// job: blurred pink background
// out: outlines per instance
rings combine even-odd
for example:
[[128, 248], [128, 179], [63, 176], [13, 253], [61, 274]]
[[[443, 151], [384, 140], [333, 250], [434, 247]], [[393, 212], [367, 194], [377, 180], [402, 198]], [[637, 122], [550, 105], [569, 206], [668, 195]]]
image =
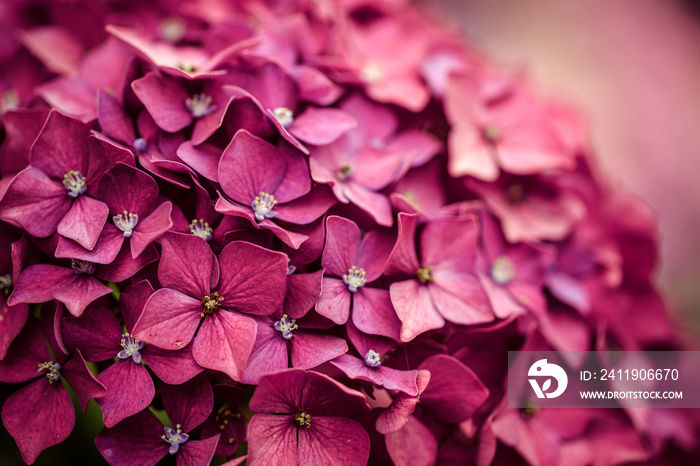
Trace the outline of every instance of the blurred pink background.
[[660, 283], [670, 306], [682, 314], [688, 328], [700, 333], [700, 132], [700, 17], [689, 1], [661, 0], [435, 0], [447, 18], [456, 21], [481, 50], [499, 62], [516, 70], [526, 70], [542, 94], [562, 98], [578, 107], [586, 117], [600, 167], [614, 185], [641, 196], [655, 209], [659, 220], [661, 249]]

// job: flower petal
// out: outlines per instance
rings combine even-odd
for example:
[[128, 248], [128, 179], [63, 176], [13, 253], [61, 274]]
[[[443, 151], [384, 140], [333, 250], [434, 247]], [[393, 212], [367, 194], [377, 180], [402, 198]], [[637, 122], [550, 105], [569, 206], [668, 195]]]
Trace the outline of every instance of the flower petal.
[[109, 210], [106, 204], [102, 202], [85, 195], [80, 195], [73, 203], [71, 207], [58, 225], [57, 230], [59, 234], [67, 238], [75, 240], [82, 246], [87, 249], [92, 250], [95, 246], [102, 230], [109, 215]]
[[139, 319], [133, 329], [133, 337], [144, 342], [150, 343], [167, 350], [178, 350], [187, 345], [192, 339], [201, 319], [202, 305], [201, 301], [171, 289], [164, 288], [156, 291], [148, 300]]
[[221, 310], [206, 317], [193, 344], [193, 355], [196, 362], [203, 367], [210, 369], [222, 371], [236, 381], [240, 380], [253, 347], [256, 334], [256, 322], [252, 319], [231, 311]]
[[124, 419], [146, 409], [155, 396], [155, 387], [150, 375], [143, 365], [134, 363], [130, 358], [122, 360], [118, 360], [98, 375], [98, 379], [106, 388], [107, 392], [105, 396], [101, 397], [96, 400], [102, 411], [105, 427], [109, 428], [113, 427]]

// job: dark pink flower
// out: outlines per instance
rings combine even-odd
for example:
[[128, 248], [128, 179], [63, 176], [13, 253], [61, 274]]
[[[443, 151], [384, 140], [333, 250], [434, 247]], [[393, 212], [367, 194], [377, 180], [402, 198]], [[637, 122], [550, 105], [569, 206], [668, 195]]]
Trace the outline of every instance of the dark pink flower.
[[[63, 353], [55, 344], [51, 345], [52, 357], [40, 324], [36, 319], [32, 318], [13, 344], [5, 359], [0, 362], [0, 381], [11, 383], [33, 381], [18, 390], [6, 399], [2, 407], [2, 419], [5, 426], [16, 442], [26, 463], [32, 464], [43, 450], [66, 439], [72, 431], [75, 420], [75, 412], [68, 391], [62, 383], [63, 377], [69, 382], [78, 399], [81, 408], [84, 412], [89, 400], [105, 394], [105, 387], [96, 380], [86, 365], [78, 350], [69, 356]], [[49, 335], [49, 341], [54, 340]]]
[[308, 237], [286, 230], [271, 220], [275, 219], [296, 224], [308, 224], [320, 217], [334, 202], [329, 194], [321, 187], [312, 190], [307, 163], [303, 156], [289, 149], [277, 148], [244, 130], [237, 133], [222, 155], [219, 165], [219, 181], [227, 198], [222, 196], [217, 200], [216, 211], [245, 218], [258, 228], [268, 229], [291, 247], [296, 248]]
[[337, 324], [344, 324], [348, 319], [352, 308], [352, 321], [362, 332], [382, 335], [392, 338], [398, 338], [400, 324], [392, 307], [388, 290], [365, 286], [377, 280], [382, 274], [393, 240], [390, 235], [377, 231], [368, 232], [362, 239], [358, 226], [353, 222], [339, 216], [329, 216], [326, 222], [326, 245], [323, 252], [322, 263], [324, 270], [321, 295], [316, 305], [317, 311]]
[[335, 195], [340, 202], [354, 204], [367, 213], [381, 226], [392, 226], [393, 220], [389, 199], [383, 194], [378, 192], [400, 177], [413, 164], [420, 165], [431, 158], [440, 148], [440, 144], [431, 137], [419, 131], [406, 131], [396, 135], [398, 123], [396, 117], [390, 109], [371, 102], [356, 93], [344, 101], [339, 107], [357, 119], [359, 125], [331, 143], [313, 148], [309, 160], [311, 175], [316, 182], [330, 184]]
[[475, 324], [491, 321], [494, 317], [489, 305], [487, 296], [474, 274], [478, 233], [478, 225], [473, 215], [460, 218], [437, 218], [427, 223], [418, 234], [418, 215], [399, 213], [399, 236], [387, 263], [385, 274], [397, 276], [403, 279], [390, 285], [391, 301], [401, 322], [401, 341], [409, 341], [426, 331], [443, 327], [446, 320], [458, 324]]
[[548, 114], [545, 106], [535, 100], [523, 86], [497, 77], [476, 77], [472, 74], [453, 74], [450, 79], [445, 97], [445, 108], [448, 119], [453, 126], [449, 139], [450, 150], [449, 171], [452, 176], [471, 175], [486, 181], [494, 181], [499, 177], [500, 169], [510, 173], [522, 175], [536, 174], [549, 170], [575, 168], [575, 154], [567, 150]]
[[257, 317], [257, 332], [255, 344], [242, 378], [240, 382], [248, 384], [257, 384], [261, 376], [265, 374], [282, 370], [291, 367], [302, 369], [312, 369], [348, 351], [348, 346], [345, 340], [326, 333], [314, 331], [313, 327], [305, 328], [305, 322], [309, 319], [302, 319], [298, 321], [279, 311], [269, 317]]
[[256, 322], [240, 312], [256, 315], [269, 315], [282, 306], [285, 289], [287, 262], [285, 255], [243, 242], [229, 243], [222, 251], [219, 261], [204, 240], [195, 236], [170, 233], [162, 238], [163, 253], [158, 270], [158, 278], [163, 288], [158, 290], [150, 297], [133, 331], [134, 338], [168, 350], [182, 349], [194, 338], [193, 355], [196, 362], [203, 367], [224, 372], [235, 380], [240, 380], [255, 340]]
[[59, 258], [72, 258], [104, 264], [109, 264], [116, 258], [127, 238], [129, 239], [132, 259], [137, 259], [152, 242], [173, 226], [170, 216], [172, 204], [168, 201], [157, 204], [159, 190], [155, 180], [145, 173], [124, 163], [118, 163], [103, 175], [97, 187], [96, 196], [108, 206], [111, 219], [104, 228], [95, 246], [90, 252], [71, 240], [60, 237], [55, 255]]
[[122, 421], [114, 427], [105, 429], [99, 433], [95, 441], [97, 448], [108, 463], [117, 466], [153, 466], [168, 454], [177, 456], [178, 464], [188, 466], [209, 464], [213, 458], [220, 435], [201, 440], [193, 440], [188, 433], [205, 421], [212, 411], [214, 400], [212, 389], [210, 384], [205, 376], [201, 375], [185, 383], [177, 386], [164, 385], [161, 390], [162, 399], [165, 410], [171, 422], [171, 426], [164, 427], [155, 415], [148, 411], [142, 411], [135, 415]]
[[382, 361], [386, 353], [390, 351], [396, 344], [393, 340], [373, 335], [364, 334], [356, 329], [352, 323], [348, 322], [347, 327], [348, 335], [360, 357], [348, 354], [344, 354], [329, 362], [345, 373], [349, 378], [363, 380], [385, 388], [389, 390], [399, 390], [409, 395], [414, 396], [418, 394], [417, 380], [418, 374], [415, 370], [402, 371], [383, 365]]
[[240, 444], [247, 443], [247, 434], [248, 420], [239, 410], [245, 391], [240, 387], [227, 384], [213, 385], [214, 401], [214, 407], [212, 413], [202, 426], [202, 437], [212, 437], [220, 433], [219, 442], [214, 455], [218, 457], [229, 457], [235, 454]]
[[482, 229], [481, 240], [481, 253], [478, 259], [479, 279], [489, 298], [495, 316], [502, 319], [514, 314], [522, 314], [529, 311], [540, 317], [545, 314], [547, 306], [543, 291], [544, 277], [554, 258], [553, 249], [546, 246], [526, 243], [507, 244], [496, 220], [482, 211], [479, 216]]
[[94, 198], [97, 184], [104, 172], [119, 162], [133, 165], [133, 157], [129, 152], [89, 132], [89, 127], [52, 109], [44, 127], [31, 148], [30, 165], [14, 178], [0, 204], [0, 218], [18, 224], [34, 237], [48, 237], [57, 231], [62, 236], [76, 241], [86, 249], [93, 250], [109, 213], [107, 205]]
[[249, 423], [249, 452], [251, 464], [272, 463], [282, 465], [311, 465], [330, 462], [351, 465], [365, 465], [369, 455], [369, 436], [360, 424], [348, 417], [359, 412], [369, 412], [369, 407], [363, 395], [342, 385], [323, 374], [294, 369], [263, 376], [250, 403], [250, 408], [255, 414]]

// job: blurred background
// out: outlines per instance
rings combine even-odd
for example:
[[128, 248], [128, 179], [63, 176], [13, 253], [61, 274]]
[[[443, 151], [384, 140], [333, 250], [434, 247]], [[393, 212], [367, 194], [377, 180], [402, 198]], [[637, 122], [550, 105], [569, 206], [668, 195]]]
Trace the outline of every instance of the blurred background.
[[456, 22], [481, 50], [497, 61], [514, 69], [525, 71], [542, 94], [562, 98], [580, 109], [587, 119], [599, 166], [613, 184], [641, 197], [656, 210], [660, 227], [660, 256], [659, 279], [667, 301], [683, 320], [685, 327], [700, 336], [700, 139], [700, 2], [685, 0], [431, 0], [424, 3], [436, 3], [446, 18]]

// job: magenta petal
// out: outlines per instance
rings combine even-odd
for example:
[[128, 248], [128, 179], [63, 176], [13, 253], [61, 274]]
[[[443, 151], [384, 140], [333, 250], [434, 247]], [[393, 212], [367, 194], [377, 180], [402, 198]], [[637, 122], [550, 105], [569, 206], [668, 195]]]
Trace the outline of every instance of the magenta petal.
[[31, 146], [41, 130], [48, 115], [49, 109], [39, 107], [33, 108], [6, 110], [3, 116], [3, 123], [5, 130], [5, 139], [0, 150], [0, 172], [6, 175], [10, 173], [17, 173], [29, 165], [29, 155]]
[[119, 299], [120, 309], [127, 331], [131, 332], [142, 312], [149, 298], [155, 292], [149, 280], [143, 280], [125, 289], [121, 294]]
[[220, 255], [221, 277], [219, 287], [219, 295], [224, 298], [221, 304], [225, 308], [244, 312], [256, 315], [269, 315], [282, 307], [286, 284], [287, 258], [285, 254], [268, 250], [264, 248], [246, 242], [236, 241], [225, 246]]
[[171, 233], [162, 237], [162, 256], [159, 264], [158, 273], [159, 281], [163, 287], [172, 288], [193, 297], [200, 299], [209, 294], [210, 290], [215, 287], [219, 279], [219, 266], [215, 256], [208, 244], [200, 238], [194, 235], [188, 235]]
[[50, 384], [45, 376], [40, 378], [12, 394], [4, 403], [2, 407], [2, 418], [4, 426], [17, 443], [24, 461], [28, 464], [32, 464], [42, 451], [65, 440], [71, 434], [75, 421], [75, 412], [68, 392], [61, 382]]
[[105, 388], [94, 376], [87, 366], [79, 349], [76, 349], [72, 356], [63, 366], [61, 372], [63, 377], [70, 383], [71, 387], [75, 393], [80, 407], [84, 414], [89, 401], [94, 398], [98, 398], [104, 396], [106, 392]]
[[421, 284], [416, 280], [411, 279], [400, 282], [394, 283], [390, 286], [390, 294], [392, 303], [398, 316], [402, 323], [401, 332], [401, 341], [409, 341], [420, 334], [429, 330], [440, 328], [444, 327], [445, 321], [435, 308], [432, 302], [429, 291], [427, 286]]
[[[444, 318], [451, 322], [465, 325], [483, 323], [492, 321], [494, 317], [489, 304], [488, 298], [479, 281], [474, 276], [468, 275], [456, 276], [446, 284], [444, 280], [439, 283], [429, 283], [428, 288], [435, 307]], [[447, 286], [440, 286], [444, 282]]]
[[158, 126], [165, 131], [174, 133], [188, 126], [194, 119], [185, 106], [186, 100], [191, 97], [175, 80], [163, 76], [156, 72], [151, 72], [142, 78], [132, 82], [132, 88], [135, 94], [144, 105]]
[[452, 356], [444, 355], [435, 355], [425, 360], [418, 368], [430, 371], [433, 376], [428, 386], [421, 396], [421, 403], [440, 419], [449, 423], [455, 423], [463, 421], [471, 417], [478, 407], [488, 398], [489, 392], [473, 371]]
[[164, 349], [173, 350], [181, 349], [191, 341], [201, 319], [202, 307], [201, 301], [171, 289], [165, 288], [158, 290], [149, 298], [140, 317], [132, 331], [134, 338], [157, 346]]
[[389, 257], [385, 271], [386, 275], [404, 274], [413, 275], [417, 272], [420, 267], [417, 256], [416, 250], [415, 235], [417, 227], [419, 223], [419, 215], [415, 214], [398, 213], [398, 235], [397, 242]]
[[345, 354], [330, 362], [343, 371], [349, 378], [363, 380], [385, 388], [391, 390], [399, 390], [409, 395], [415, 396], [417, 393], [417, 387], [416, 383], [417, 371], [402, 371], [383, 366], [380, 366], [375, 368], [367, 366], [364, 360]]
[[276, 219], [300, 225], [307, 225], [320, 217], [331, 207], [337, 203], [337, 201], [331, 190], [322, 185], [316, 185], [306, 194], [285, 204], [276, 205], [275, 211], [277, 212]]
[[102, 283], [92, 275], [78, 275], [70, 285], [59, 289], [54, 292], [53, 297], [57, 300], [63, 303], [71, 314], [77, 317], [81, 315], [86, 307], [95, 300], [112, 292], [112, 289]]
[[[269, 320], [265, 319], [267, 322], [258, 321], [256, 339], [248, 362], [243, 374], [241, 382], [247, 384], [257, 384], [261, 375], [285, 369], [288, 367], [288, 354], [286, 341], [281, 334], [272, 327]], [[297, 337], [295, 332], [293, 338]]]
[[161, 349], [154, 345], [146, 345], [141, 352], [143, 358], [151, 369], [160, 379], [166, 383], [174, 385], [181, 384], [191, 379], [203, 371], [203, 368], [196, 363], [192, 355], [192, 343], [181, 350], [173, 351]]
[[53, 109], [49, 115], [44, 127], [31, 148], [30, 161], [31, 165], [47, 174], [51, 178], [61, 180], [66, 173], [75, 170], [86, 176], [87, 170], [88, 138], [90, 134], [89, 127], [77, 119], [65, 115]]
[[163, 405], [170, 420], [173, 425], [180, 424], [183, 432], [188, 432], [203, 423], [211, 413], [214, 405], [214, 395], [210, 384], [206, 376], [202, 374], [183, 384], [175, 386], [171, 385], [163, 386], [162, 391], [161, 389]]
[[352, 294], [345, 283], [341, 280], [333, 278], [328, 278], [324, 277], [322, 283], [322, 291], [316, 306], [317, 312], [337, 324], [344, 324], [348, 319], [350, 311], [350, 303]]
[[10, 383], [18, 383], [30, 380], [38, 376], [37, 369], [38, 364], [51, 360], [51, 358], [40, 323], [32, 317], [28, 321], [26, 327], [22, 330], [6, 358], [0, 362], [0, 381]]
[[381, 335], [399, 341], [401, 328], [401, 323], [393, 306], [389, 291], [380, 289], [363, 287], [354, 293], [353, 303], [352, 322], [357, 328], [363, 332], [375, 335]]
[[107, 392], [105, 396], [101, 397], [96, 400], [102, 410], [105, 427], [111, 428], [122, 420], [147, 408], [155, 396], [155, 387], [152, 380], [145, 367], [129, 359], [119, 360], [98, 375], [98, 379], [106, 388]]
[[193, 440], [189, 441], [183, 445], [178, 452], [177, 457], [177, 466], [197, 466], [211, 464], [214, 455], [217, 447], [220, 435], [218, 434], [212, 437], [202, 440]]
[[240, 380], [254, 344], [256, 332], [256, 324], [254, 320], [237, 313], [221, 310], [211, 315], [206, 317], [193, 344], [193, 355], [196, 362], [203, 367], [222, 371], [236, 381]]
[[[306, 371], [295, 369], [281, 371], [273, 374], [268, 374], [263, 377], [250, 402], [249, 406], [251, 410], [256, 413], [295, 413], [302, 401], [302, 391], [305, 385], [306, 377]], [[249, 438], [251, 438], [250, 431]]]
[[85, 175], [87, 180], [87, 193], [91, 196], [95, 196], [101, 177], [118, 163], [122, 163], [132, 167], [135, 166], [134, 154], [128, 149], [115, 143], [102, 134], [93, 132], [88, 140], [89, 152], [88, 171]]
[[125, 211], [139, 215], [139, 227], [143, 217], [147, 212], [151, 205], [155, 203], [159, 190], [155, 181], [152, 177], [140, 170], [120, 162], [104, 174], [100, 179], [97, 190], [97, 197], [104, 201], [112, 215], [121, 214]]
[[321, 108], [309, 107], [302, 114], [295, 118], [289, 130], [292, 135], [304, 142], [314, 145], [325, 145], [334, 141], [343, 134], [349, 130], [357, 126], [357, 120], [347, 113], [339, 109], [331, 108]]
[[310, 429], [298, 429], [299, 444], [298, 446], [299, 458], [303, 459], [301, 463], [310, 465], [323, 464], [355, 465], [362, 466], [366, 465], [369, 458], [370, 442], [368, 434], [359, 423], [351, 419], [331, 417], [312, 417]]
[[[376, 422], [376, 428], [379, 433], [384, 434], [388, 434], [400, 430], [407, 422], [409, 417], [414, 411], [417, 404], [419, 403], [420, 397], [399, 393], [388, 408], [381, 412]], [[427, 387], [431, 378], [430, 372], [426, 370], [418, 370], [416, 381], [419, 396]]]
[[386, 446], [392, 460], [395, 464], [405, 466], [427, 466], [435, 464], [437, 457], [437, 440], [430, 430], [413, 416], [409, 416], [406, 424], [401, 430], [391, 433], [386, 436]]
[[130, 118], [125, 112], [122, 104], [115, 95], [103, 89], [99, 89], [97, 97], [97, 115], [99, 123], [103, 133], [109, 137], [124, 144], [131, 145], [136, 138], [134, 131], [134, 125]]
[[294, 150], [286, 148], [279, 148], [278, 155], [282, 158], [285, 168], [284, 177], [274, 191], [275, 198], [280, 204], [289, 203], [309, 193], [312, 186], [307, 159]]
[[0, 319], [0, 362], [6, 357], [9, 347], [21, 331], [27, 321], [29, 313], [29, 306], [25, 304], [19, 304], [15, 306], [9, 306], [6, 299], [0, 298], [0, 315], [3, 319]]
[[287, 289], [284, 304], [284, 312], [290, 317], [295, 319], [303, 317], [309, 310], [313, 308], [321, 292], [323, 271], [320, 270], [313, 273], [294, 273], [287, 277]]
[[237, 132], [230, 144], [225, 149], [220, 159], [218, 174], [221, 185], [225, 193], [232, 199], [245, 205], [249, 205], [260, 192], [273, 194], [283, 179], [286, 168], [285, 159], [276, 147], [244, 130]]
[[366, 400], [365, 395], [357, 391], [353, 390], [323, 374], [309, 371], [305, 373], [305, 381], [303, 387], [301, 387], [301, 399], [298, 406], [304, 407], [313, 416], [350, 416], [362, 412], [369, 412], [370, 408]]
[[130, 278], [147, 265], [158, 260], [159, 256], [157, 250], [153, 245], [149, 245], [146, 249], [137, 259], [133, 259], [132, 256], [129, 243], [127, 241], [113, 262], [108, 265], [99, 265], [96, 269], [96, 275], [102, 280], [114, 282], [121, 282]]
[[87, 249], [92, 250], [95, 246], [102, 230], [109, 215], [109, 210], [106, 204], [102, 202], [85, 195], [80, 195], [73, 203], [71, 207], [57, 227], [58, 233], [63, 236], [76, 241], [82, 246]]
[[173, 226], [171, 217], [172, 203], [168, 201], [161, 204], [151, 213], [146, 217], [139, 221], [130, 239], [131, 250], [133, 258], [137, 258], [153, 241], [161, 236]]
[[91, 250], [86, 249], [75, 241], [61, 236], [58, 240], [58, 245], [55, 252], [55, 257], [62, 258], [77, 259], [99, 264], [109, 264], [113, 262], [119, 253], [124, 242], [123, 232], [119, 230], [113, 225], [107, 224], [102, 231], [93, 249]]
[[348, 346], [345, 340], [340, 338], [329, 335], [310, 333], [302, 331], [295, 331], [291, 339], [291, 358], [293, 367], [303, 369], [311, 369], [321, 364], [347, 352]]
[[221, 149], [213, 145], [205, 143], [196, 146], [189, 140], [182, 143], [177, 150], [177, 156], [184, 162], [198, 173], [208, 179], [215, 182], [219, 183], [218, 172], [219, 163], [222, 153]]
[[364, 269], [366, 273], [365, 277], [368, 283], [374, 281], [382, 275], [388, 259], [396, 239], [393, 235], [374, 230], [376, 231], [369, 231], [364, 237], [359, 249], [356, 265]]
[[88, 361], [97, 362], [114, 358], [121, 349], [120, 341], [123, 332], [116, 316], [109, 309], [102, 307], [95, 307], [87, 310], [79, 317], [69, 317], [63, 319], [62, 330], [64, 344], [70, 350], [78, 348]]
[[249, 446], [249, 460], [251, 464], [266, 464], [284, 466], [294, 466], [299, 465], [297, 447], [297, 430], [292, 423], [292, 415], [278, 415], [256, 414], [251, 420], [248, 428]]
[[29, 267], [22, 271], [15, 281], [12, 293], [8, 299], [8, 304], [13, 306], [19, 303], [39, 303], [51, 300], [55, 291], [67, 286], [75, 280], [76, 276], [75, 272], [70, 268], [61, 267], [47, 264], [37, 264]]
[[325, 270], [325, 274], [336, 277], [342, 277], [353, 266], [359, 266], [357, 263], [361, 239], [359, 227], [350, 220], [337, 216], [329, 216], [326, 221], [326, 244], [322, 258], [322, 265]]
[[95, 439], [96, 446], [104, 458], [111, 464], [129, 466], [155, 466], [161, 459], [167, 455], [169, 445], [160, 437], [163, 433], [163, 424], [148, 410], [144, 410], [118, 424], [114, 428], [102, 430]]
[[393, 225], [392, 207], [387, 196], [381, 193], [375, 192], [363, 187], [355, 183], [347, 183], [345, 187], [344, 193], [348, 200], [357, 206], [372, 217], [379, 225], [389, 227]]
[[72, 202], [71, 198], [67, 195], [67, 191], [62, 184], [49, 178], [44, 172], [32, 167], [28, 167], [17, 175], [12, 180], [4, 196], [0, 202], [0, 217], [4, 220], [18, 224], [33, 236], [42, 237], [47, 237], [53, 234], [66, 213], [70, 209]]

